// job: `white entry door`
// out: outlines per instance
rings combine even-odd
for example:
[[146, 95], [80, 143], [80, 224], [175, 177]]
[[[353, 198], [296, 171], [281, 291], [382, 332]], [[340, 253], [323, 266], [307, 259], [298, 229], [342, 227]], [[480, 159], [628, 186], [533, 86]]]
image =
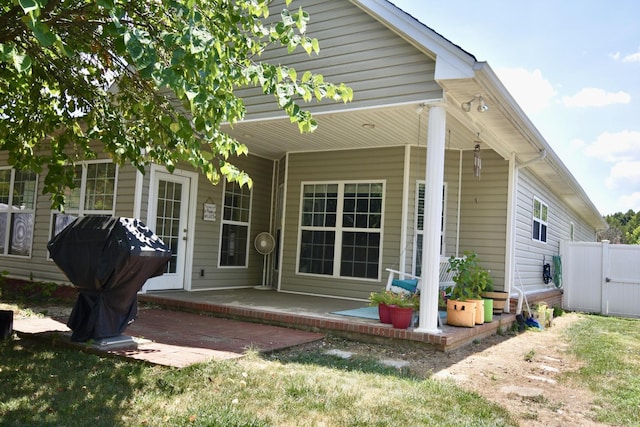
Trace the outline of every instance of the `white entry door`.
[[144, 287], [144, 291], [181, 289], [185, 289], [186, 252], [189, 233], [188, 226], [188, 218], [190, 201], [191, 179], [187, 176], [172, 174], [153, 169], [151, 176], [148, 219], [147, 224], [163, 242], [171, 248], [172, 256], [163, 275], [148, 280]]

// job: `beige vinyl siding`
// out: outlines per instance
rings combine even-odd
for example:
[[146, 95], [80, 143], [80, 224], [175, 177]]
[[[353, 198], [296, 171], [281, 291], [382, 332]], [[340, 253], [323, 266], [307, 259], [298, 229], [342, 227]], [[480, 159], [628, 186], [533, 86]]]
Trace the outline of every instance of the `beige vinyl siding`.
[[[295, 3], [295, 8], [301, 6], [312, 16], [306, 33], [320, 41], [320, 54], [308, 56], [301, 48], [292, 54], [287, 54], [286, 48], [271, 48], [261, 56], [261, 60], [277, 64], [284, 64], [295, 68], [300, 77], [306, 70], [322, 74], [326, 81], [337, 83], [344, 82], [354, 90], [354, 101], [348, 104], [324, 102], [320, 106], [308, 105], [311, 111], [325, 111], [339, 109], [352, 109], [441, 98], [442, 90], [434, 80], [435, 61], [424, 54], [348, 1], [316, 2], [312, 0], [303, 0]], [[273, 96], [262, 95], [260, 90], [253, 88], [238, 91], [238, 95], [244, 97], [249, 113], [248, 118], [253, 119], [278, 116], [283, 116], [275, 107]], [[278, 1], [271, 6], [272, 15], [279, 16], [279, 12], [285, 7], [284, 2]]]
[[[288, 165], [288, 181], [282, 263], [282, 283], [280, 289], [284, 291], [362, 299], [367, 298], [370, 292], [381, 289], [387, 276], [384, 268], [398, 262], [402, 200], [402, 187], [404, 147], [394, 147], [392, 148], [355, 150], [330, 152], [290, 154]], [[371, 182], [385, 182], [383, 224], [381, 243], [382, 255], [379, 281], [348, 279], [297, 274], [296, 270], [300, 233], [299, 235], [301, 186], [303, 182], [329, 182], [334, 183], [346, 181]]]
[[[475, 251], [479, 256], [481, 264], [490, 270], [497, 288], [502, 288], [504, 281], [504, 261], [505, 257], [508, 163], [491, 150], [482, 150], [482, 175], [479, 181], [473, 174], [473, 151], [445, 150], [444, 180], [447, 189], [445, 211], [445, 257], [462, 256], [465, 251]], [[424, 147], [412, 148], [411, 161], [410, 197], [409, 201], [407, 259], [406, 271], [412, 271], [414, 256], [415, 206], [416, 182], [424, 179], [425, 173], [426, 151]], [[460, 160], [461, 154], [463, 159], [462, 164], [462, 185], [460, 191], [459, 184]], [[460, 205], [460, 230], [457, 229], [459, 203]], [[459, 251], [456, 253], [456, 244], [459, 236]], [[458, 196], [461, 190], [460, 202]]]
[[445, 257], [456, 256], [461, 255], [456, 252], [458, 231], [457, 228], [459, 201], [459, 175], [461, 151], [455, 150], [446, 150], [445, 155], [445, 159], [444, 180], [447, 185], [445, 229]]
[[131, 166], [119, 167], [116, 192], [116, 198], [115, 217], [135, 217], [134, 206], [136, 179], [137, 169]]
[[[445, 203], [445, 229], [444, 233], [445, 243], [444, 257], [455, 255], [458, 205], [458, 187], [459, 151], [451, 150], [445, 150], [444, 182], [446, 187]], [[417, 182], [425, 182], [426, 166], [426, 147], [410, 147], [411, 151], [409, 165], [410, 170], [408, 211], [407, 216], [407, 244], [405, 249], [406, 255], [405, 271], [410, 272], [414, 271], [416, 224], [416, 200]], [[400, 256], [391, 268], [398, 269]]]
[[[38, 185], [32, 249], [32, 256], [28, 258], [12, 256], [0, 256], [0, 269], [8, 271], [11, 277], [28, 279], [32, 277], [41, 280], [62, 283], [69, 283], [65, 275], [48, 256], [47, 244], [51, 237], [51, 201], [49, 195], [42, 194], [47, 171], [46, 167], [38, 177]], [[135, 184], [135, 168], [128, 166], [118, 167], [116, 195], [115, 215], [129, 217], [133, 216], [133, 195]], [[7, 164], [6, 152], [0, 152], [0, 164]], [[98, 159], [107, 159], [106, 154], [98, 155]], [[96, 143], [93, 148], [101, 151]]]
[[482, 150], [482, 169], [480, 178], [475, 177], [473, 173], [473, 164], [474, 154], [472, 150], [463, 152], [461, 199], [460, 234], [460, 256], [466, 251], [473, 251], [478, 254], [479, 262], [483, 267], [489, 269], [496, 288], [503, 288], [505, 273], [505, 252], [508, 190], [508, 163], [496, 153], [490, 150]]
[[[203, 175], [199, 175], [197, 200], [195, 204], [196, 214], [193, 266], [191, 281], [192, 290], [255, 286], [262, 284], [263, 258], [254, 248], [253, 242], [257, 234], [264, 231], [270, 231], [270, 217], [273, 162], [256, 156], [245, 156], [232, 160], [235, 165], [249, 174], [253, 180], [249, 234], [248, 267], [218, 267], [221, 227], [224, 203], [223, 198], [224, 183], [213, 185]], [[216, 221], [204, 221], [202, 211], [204, 202], [210, 203], [214, 202], [217, 207]], [[199, 276], [204, 269], [204, 277]]]
[[[553, 264], [552, 257], [559, 254], [560, 240], [570, 240], [570, 222], [574, 223], [574, 241], [595, 241], [595, 231], [584, 222], [576, 213], [569, 210], [553, 192], [543, 186], [539, 180], [527, 169], [519, 170], [516, 216], [516, 246], [515, 259], [517, 271], [514, 280], [522, 284], [527, 291], [532, 291], [547, 288], [542, 279], [543, 263]], [[535, 196], [548, 206], [548, 219], [547, 242], [543, 243], [532, 239], [533, 200]]]

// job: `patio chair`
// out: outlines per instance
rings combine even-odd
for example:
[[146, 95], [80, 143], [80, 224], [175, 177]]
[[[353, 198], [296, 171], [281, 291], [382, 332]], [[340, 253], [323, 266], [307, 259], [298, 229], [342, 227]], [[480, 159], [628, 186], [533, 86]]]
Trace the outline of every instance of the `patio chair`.
[[[389, 272], [389, 276], [386, 287], [386, 290], [390, 290], [396, 292], [406, 292], [415, 293], [419, 291], [421, 287], [421, 281], [419, 277], [409, 273], [405, 273], [388, 268], [385, 270]], [[441, 291], [454, 286], [453, 276], [455, 272], [449, 270], [449, 258], [442, 258], [440, 262], [439, 271], [439, 287]], [[408, 277], [404, 279], [400, 279], [401, 276]]]

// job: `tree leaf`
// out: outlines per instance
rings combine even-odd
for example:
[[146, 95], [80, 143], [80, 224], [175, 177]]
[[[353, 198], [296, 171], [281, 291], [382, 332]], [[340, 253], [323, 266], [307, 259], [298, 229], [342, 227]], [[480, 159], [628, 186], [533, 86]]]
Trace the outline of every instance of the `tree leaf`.
[[23, 10], [25, 14], [27, 14], [31, 12], [39, 10], [40, 8], [39, 4], [34, 0], [19, 0], [19, 3]]
[[14, 52], [12, 56], [15, 69], [19, 72], [25, 72], [31, 68], [32, 62], [31, 58], [25, 54], [19, 54]]

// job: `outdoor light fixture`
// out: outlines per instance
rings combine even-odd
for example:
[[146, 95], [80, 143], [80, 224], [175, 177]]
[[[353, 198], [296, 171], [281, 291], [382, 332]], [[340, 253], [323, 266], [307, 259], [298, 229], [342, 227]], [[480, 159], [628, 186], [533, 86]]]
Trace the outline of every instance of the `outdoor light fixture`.
[[476, 95], [470, 100], [461, 104], [461, 107], [464, 112], [470, 112], [472, 103], [477, 100], [478, 104], [477, 109], [478, 112], [482, 113], [488, 111], [489, 107], [488, 106], [485, 102], [483, 97], [480, 94]]

